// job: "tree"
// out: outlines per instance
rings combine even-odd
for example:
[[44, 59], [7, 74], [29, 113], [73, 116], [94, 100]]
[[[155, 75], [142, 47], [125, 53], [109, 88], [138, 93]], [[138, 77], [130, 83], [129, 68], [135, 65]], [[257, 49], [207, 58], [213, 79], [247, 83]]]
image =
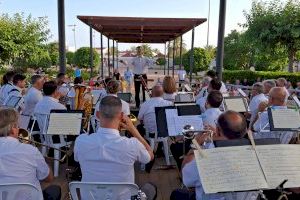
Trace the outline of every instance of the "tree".
[[297, 51], [300, 50], [300, 5], [299, 0], [288, 0], [286, 4], [281, 3], [279, 0], [274, 0], [268, 3], [254, 1], [250, 13], [245, 13], [246, 19], [246, 23], [243, 25], [248, 28], [248, 34], [251, 39], [256, 42], [257, 45], [261, 45], [268, 49], [274, 50], [274, 47], [283, 46], [287, 49], [289, 62], [288, 68], [289, 72], [293, 72], [293, 64]]
[[[86, 68], [90, 67], [90, 48], [88, 47], [81, 47], [75, 52], [74, 59], [74, 64], [80, 67]], [[100, 57], [96, 50], [94, 48], [93, 51], [93, 67], [98, 66], [100, 61]]]
[[14, 64], [15, 62], [22, 63], [29, 63], [30, 60], [32, 60], [32, 56], [34, 56], [40, 52], [44, 49], [44, 44], [48, 39], [50, 32], [48, 28], [48, 21], [44, 18], [35, 19], [30, 16], [26, 17], [25, 18], [24, 14], [16, 14], [10, 17], [8, 14], [0, 16], [0, 62], [4, 64]]
[[67, 64], [72, 65], [74, 64], [74, 59], [75, 53], [74, 52], [70, 52], [70, 51], [66, 53]]
[[49, 57], [50, 55], [52, 65], [53, 65], [57, 66], [59, 62], [59, 44], [56, 42], [52, 42], [48, 44], [47, 47], [49, 53]]
[[[200, 48], [194, 48], [194, 64], [193, 73], [197, 73], [198, 72], [207, 70], [212, 59], [207, 51], [204, 50], [206, 49]], [[188, 73], [190, 70], [190, 62], [191, 50], [188, 51], [188, 52], [183, 55], [183, 64], [184, 68]]]
[[[180, 53], [180, 37], [179, 37], [175, 39], [175, 56], [178, 57], [179, 57]], [[172, 41], [168, 43], [168, 47], [167, 48], [171, 57], [173, 54], [173, 50], [174, 42]], [[182, 55], [186, 53], [187, 52], [186, 45], [183, 40], [182, 47]]]

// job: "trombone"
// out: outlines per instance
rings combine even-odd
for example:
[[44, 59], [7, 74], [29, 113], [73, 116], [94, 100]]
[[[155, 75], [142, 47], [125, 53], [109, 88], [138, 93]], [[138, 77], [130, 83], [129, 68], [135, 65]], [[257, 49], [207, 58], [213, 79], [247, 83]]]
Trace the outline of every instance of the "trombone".
[[36, 147], [43, 146], [49, 149], [50, 148], [55, 149], [53, 150], [61, 151], [59, 152], [64, 153], [64, 156], [62, 158], [58, 159], [52, 158], [54, 157], [44, 156], [44, 157], [48, 159], [60, 161], [58, 162], [64, 162], [66, 158], [71, 156], [73, 152], [74, 143], [73, 143], [70, 145], [68, 150], [62, 150], [58, 148], [53, 147], [48, 145], [42, 144], [44, 143], [37, 142], [31, 139], [30, 136], [29, 132], [25, 129], [20, 128], [19, 130], [19, 134], [18, 138], [21, 143], [30, 144], [34, 145]]

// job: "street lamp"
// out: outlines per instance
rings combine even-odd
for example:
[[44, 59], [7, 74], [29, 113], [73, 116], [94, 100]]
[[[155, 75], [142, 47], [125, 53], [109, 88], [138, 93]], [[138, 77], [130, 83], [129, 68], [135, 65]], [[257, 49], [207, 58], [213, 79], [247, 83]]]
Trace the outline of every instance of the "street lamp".
[[211, 0], [209, 0], [208, 11], [208, 20], [207, 35], [207, 48], [209, 45], [209, 39], [210, 25], [210, 16], [211, 4]]
[[75, 34], [76, 30], [76, 26], [78, 25], [74, 24], [71, 24], [73, 25], [68, 25], [68, 27], [72, 27], [72, 29], [74, 36], [74, 42], [75, 52], [76, 50], [76, 32]]

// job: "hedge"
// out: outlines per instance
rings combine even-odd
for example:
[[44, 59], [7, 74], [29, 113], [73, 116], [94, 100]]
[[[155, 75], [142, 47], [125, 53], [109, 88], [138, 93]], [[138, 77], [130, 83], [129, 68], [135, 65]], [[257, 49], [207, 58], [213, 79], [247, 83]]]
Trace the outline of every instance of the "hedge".
[[227, 81], [231, 82], [229, 83], [233, 83], [238, 79], [241, 81], [245, 79], [246, 78], [250, 84], [252, 84], [256, 82], [257, 78], [261, 78], [261, 80], [269, 79], [273, 79], [282, 78], [280, 77], [286, 78], [289, 82], [290, 80], [295, 87], [296, 83], [300, 81], [300, 72], [288, 73], [290, 72], [275, 72], [257, 71], [253, 72], [253, 71], [234, 70], [234, 71], [225, 70], [223, 73], [223, 78], [224, 82]]

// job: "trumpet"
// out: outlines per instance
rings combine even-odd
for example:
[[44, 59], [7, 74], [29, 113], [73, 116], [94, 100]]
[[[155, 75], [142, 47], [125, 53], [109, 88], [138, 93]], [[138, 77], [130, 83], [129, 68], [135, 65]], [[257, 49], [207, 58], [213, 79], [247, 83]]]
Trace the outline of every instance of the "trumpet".
[[64, 153], [64, 156], [60, 159], [56, 159], [52, 157], [46, 156], [45, 157], [45, 158], [53, 160], [56, 160], [60, 162], [64, 162], [66, 158], [71, 156], [73, 152], [73, 145], [75, 144], [71, 144], [71, 147], [70, 145], [69, 150], [62, 150], [58, 148], [53, 147], [48, 145], [42, 144], [44, 143], [37, 142], [31, 139], [29, 132], [25, 129], [20, 128], [19, 130], [19, 134], [18, 138], [20, 142], [26, 144], [30, 144], [36, 147], [44, 146], [45, 147], [49, 149], [50, 148], [55, 149], [53, 150], [61, 151], [59, 152]]
[[195, 130], [193, 126], [191, 125], [186, 125], [183, 127], [182, 134], [183, 135], [185, 139], [191, 140], [194, 139], [197, 134], [209, 133], [211, 138], [212, 138], [213, 132], [210, 130]]

